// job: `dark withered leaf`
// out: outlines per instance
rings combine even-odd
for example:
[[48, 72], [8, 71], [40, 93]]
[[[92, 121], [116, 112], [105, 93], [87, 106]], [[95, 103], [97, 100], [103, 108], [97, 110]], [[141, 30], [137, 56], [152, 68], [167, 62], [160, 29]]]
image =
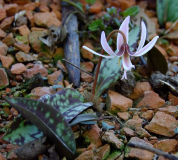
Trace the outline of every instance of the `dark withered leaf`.
[[35, 100], [24, 98], [5, 98], [7, 102], [13, 106], [16, 109], [27, 119], [37, 126], [40, 130], [42, 130], [44, 134], [48, 136], [51, 141], [57, 146], [56, 150], [60, 155], [65, 156], [69, 159], [73, 159], [76, 150], [76, 146], [74, 137], [73, 132], [71, 128], [67, 122], [64, 117], [59, 111], [47, 104], [46, 103]]

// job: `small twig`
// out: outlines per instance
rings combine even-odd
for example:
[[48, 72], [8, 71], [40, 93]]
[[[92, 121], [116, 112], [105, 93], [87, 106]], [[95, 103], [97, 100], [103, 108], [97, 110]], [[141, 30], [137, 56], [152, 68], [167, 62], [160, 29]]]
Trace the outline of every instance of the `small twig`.
[[79, 67], [78, 67], [70, 62], [64, 59], [61, 59], [64, 61], [70, 64], [80, 70], [92, 76], [93, 76], [93, 74], [86, 71]]
[[107, 111], [105, 111], [106, 114], [111, 116], [117, 121], [120, 123], [121, 127], [123, 126], [122, 122], [114, 115]]
[[177, 24], [178, 20], [178, 18], [171, 26], [171, 27], [164, 32], [164, 35], [170, 32], [173, 27]]
[[155, 148], [149, 146], [139, 142], [134, 142], [136, 143], [132, 142], [129, 142], [127, 145], [130, 147], [132, 147], [146, 150], [154, 153], [160, 156], [162, 156], [171, 160], [178, 160], [178, 158], [175, 156], [167, 153]]

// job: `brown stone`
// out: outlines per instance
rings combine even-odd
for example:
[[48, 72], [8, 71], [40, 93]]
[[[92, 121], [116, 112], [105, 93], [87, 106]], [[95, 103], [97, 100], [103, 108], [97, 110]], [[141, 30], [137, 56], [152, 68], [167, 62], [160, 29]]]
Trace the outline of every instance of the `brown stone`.
[[0, 68], [0, 89], [1, 89], [9, 85], [9, 82], [8, 77], [6, 71], [2, 68]]
[[[128, 158], [132, 159], [147, 160], [152, 160], [154, 157], [154, 153], [150, 152], [146, 150], [135, 148], [127, 147], [127, 151], [129, 152], [126, 152], [125, 157]], [[142, 139], [140, 139], [136, 137], [132, 137], [129, 142], [135, 143], [139, 142], [145, 144], [143, 145], [148, 145], [149, 147], [153, 147], [151, 144]]]
[[32, 11], [26, 11], [26, 16], [30, 22], [31, 27], [35, 26], [34, 17], [32, 13]]
[[144, 93], [146, 91], [152, 91], [152, 87], [151, 87], [150, 83], [146, 82], [137, 82], [133, 92], [129, 97], [129, 98], [134, 99], [140, 98]]
[[152, 91], [146, 91], [145, 93], [144, 91], [144, 96], [142, 100], [138, 103], [137, 107], [142, 107], [144, 106], [149, 108], [150, 109], [154, 109], [162, 107], [165, 103], [165, 100], [161, 99], [163, 98], [160, 98], [158, 94]]
[[36, 64], [31, 68], [26, 70], [28, 71], [23, 75], [28, 78], [32, 78], [35, 74], [40, 73], [43, 77], [47, 77], [48, 73], [47, 69], [42, 65]]
[[101, 146], [102, 144], [100, 133], [102, 132], [100, 128], [96, 125], [92, 125], [92, 128], [89, 130], [85, 130], [82, 135], [85, 139], [86, 142], [89, 143], [91, 144], [87, 147], [89, 148], [97, 148]]
[[130, 99], [116, 92], [109, 90], [108, 92], [108, 96], [106, 101], [106, 105], [107, 109], [108, 110], [115, 113], [122, 111], [126, 111], [130, 108], [132, 107], [133, 103], [134, 102]]
[[173, 115], [176, 114], [176, 113], [178, 110], [176, 106], [166, 106], [168, 107], [160, 108], [159, 107], [159, 111], [163, 112], [167, 114]]
[[6, 35], [6, 34], [1, 28], [0, 30], [0, 39], [5, 37]]
[[144, 112], [139, 116], [146, 119], [149, 121], [153, 118], [153, 110], [149, 110]]
[[50, 75], [47, 76], [48, 80], [48, 83], [51, 85], [59, 85], [63, 86], [63, 75], [61, 71], [62, 70], [57, 70], [59, 71], [56, 71]]
[[89, 12], [92, 13], [97, 14], [95, 13], [100, 13], [103, 7], [103, 6], [102, 2], [98, 1], [94, 1], [96, 2], [94, 4], [90, 6]]
[[18, 116], [18, 111], [14, 108], [13, 107], [10, 109], [10, 113], [14, 116]]
[[50, 87], [38, 87], [34, 88], [31, 92], [31, 93], [35, 99], [38, 99], [42, 96], [46, 94], [50, 94], [48, 95], [53, 94], [56, 92]]
[[14, 43], [15, 49], [19, 51], [22, 51], [26, 53], [29, 53], [30, 48], [29, 45], [27, 45], [20, 43]]
[[91, 72], [92, 72], [94, 66], [93, 62], [81, 62], [80, 66], [82, 66], [80, 67], [86, 71]]
[[11, 73], [14, 74], [21, 74], [27, 70], [26, 66], [24, 64], [20, 63], [15, 63], [17, 64], [12, 65], [11, 69]]
[[2, 66], [7, 69], [9, 69], [13, 62], [14, 62], [14, 58], [11, 56], [4, 56], [0, 55], [0, 59], [2, 63]]
[[4, 7], [4, 8], [6, 11], [6, 13], [8, 17], [13, 16], [18, 12], [18, 5], [16, 4], [6, 4]]
[[60, 5], [55, 5], [57, 4], [53, 3], [50, 5], [51, 10], [61, 10], [61, 9]]
[[[93, 59], [94, 56], [93, 53], [92, 53], [87, 50], [83, 48], [81, 48], [81, 53], [84, 59], [85, 58], [90, 60]], [[86, 42], [82, 45], [85, 46], [91, 49], [92, 50], [93, 50], [93, 46], [90, 42]]]
[[7, 45], [1, 42], [0, 43], [0, 55], [4, 55], [4, 57], [7, 53], [8, 48]]
[[19, 5], [23, 5], [27, 4], [31, 2], [31, 0], [22, 0], [24, 1], [20, 0], [12, 0], [12, 3], [15, 3]]
[[131, 137], [135, 136], [135, 132], [131, 129], [127, 127], [123, 127], [121, 131], [121, 134], [126, 136], [127, 137]]
[[1, 22], [0, 27], [2, 30], [6, 30], [9, 29], [14, 20], [14, 16], [12, 16], [7, 18], [6, 18]]
[[28, 36], [30, 34], [30, 30], [29, 29], [26, 25], [23, 25], [18, 28], [19, 29], [19, 33], [23, 36]]
[[174, 117], [170, 115], [166, 114], [163, 112], [158, 111], [153, 118], [149, 124], [145, 126], [145, 130], [146, 129], [150, 132], [155, 133], [159, 135], [163, 135], [169, 137], [171, 137], [175, 135], [174, 131], [177, 127], [178, 123]]
[[119, 118], [120, 118], [125, 121], [129, 119], [130, 118], [130, 114], [127, 112], [118, 112], [117, 114]]
[[156, 16], [156, 12], [152, 10], [145, 10], [145, 12], [148, 16], [148, 17], [152, 18], [150, 17], [155, 17]]
[[6, 160], [6, 158], [2, 155], [4, 154], [0, 153], [0, 160]]
[[85, 82], [91, 83], [93, 80], [93, 76], [90, 75], [82, 71], [81, 72], [81, 79], [84, 83]]
[[100, 147], [95, 150], [94, 155], [95, 153], [95, 158], [99, 160], [99, 159], [103, 160], [107, 158], [109, 156], [110, 152], [110, 145], [109, 144], [105, 144], [105, 145]]
[[16, 36], [15, 41], [18, 43], [22, 44], [29, 45], [29, 43], [28, 36]]
[[128, 121], [124, 123], [124, 127], [127, 127], [131, 129], [136, 129], [134, 128], [140, 127], [138, 128], [142, 127], [142, 122], [144, 121], [137, 116], [134, 116], [133, 119], [129, 119]]
[[14, 34], [10, 33], [1, 41], [4, 43], [8, 46], [13, 46], [13, 45], [15, 41], [13, 37], [13, 35]]
[[95, 158], [93, 151], [94, 150], [88, 150], [84, 152], [75, 159], [76, 160], [94, 160], [94, 156]]
[[138, 137], [140, 138], [144, 138], [144, 137], [148, 138], [152, 136], [144, 129], [140, 127], [136, 127], [138, 128], [135, 128], [135, 132]]
[[172, 104], [173, 105], [175, 106], [178, 105], [178, 97], [174, 95], [171, 93], [169, 93], [168, 98], [168, 99]]
[[28, 62], [37, 60], [38, 59], [30, 54], [27, 54], [21, 51], [19, 51], [19, 52], [15, 54], [15, 56], [18, 62]]
[[53, 25], [57, 27], [58, 27], [62, 24], [61, 23], [57, 18], [55, 14], [56, 13], [51, 12], [49, 13], [36, 13], [34, 14], [34, 18], [36, 25], [40, 26], [41, 27], [48, 27], [48, 28], [52, 26]]
[[0, 21], [6, 18], [6, 12], [4, 8], [0, 8]]
[[63, 72], [68, 73], [67, 69], [66, 68], [61, 61], [62, 60], [58, 60], [57, 63], [57, 67], [63, 71]]
[[50, 11], [48, 7], [45, 5], [40, 5], [39, 8], [41, 12], [49, 12]]
[[61, 21], [62, 21], [62, 15], [60, 11], [56, 10], [52, 10], [52, 12], [54, 12], [57, 18]]
[[34, 2], [30, 3], [29, 3], [25, 5], [24, 6], [24, 10], [31, 11], [33, 11], [36, 7], [36, 3]]

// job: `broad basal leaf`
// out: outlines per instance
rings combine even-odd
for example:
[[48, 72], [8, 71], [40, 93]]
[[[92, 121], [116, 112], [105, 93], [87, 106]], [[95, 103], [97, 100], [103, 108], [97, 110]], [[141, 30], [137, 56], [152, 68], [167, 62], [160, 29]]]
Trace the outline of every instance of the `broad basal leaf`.
[[73, 89], [65, 88], [67, 89], [63, 89], [53, 95], [46, 95], [42, 96], [39, 100], [51, 105], [53, 107], [58, 110], [64, 115], [65, 119], [69, 122], [71, 120], [84, 110], [93, 105], [90, 102], [86, 103], [82, 103], [84, 102], [84, 98], [77, 90]]
[[74, 137], [72, 130], [62, 114], [57, 110], [46, 103], [34, 100], [25, 98], [6, 98], [6, 101], [10, 104], [16, 109], [26, 118], [34, 124], [49, 137], [52, 142], [56, 145], [56, 150], [60, 155], [64, 156], [68, 159], [74, 159], [74, 155], [76, 150], [76, 147]]

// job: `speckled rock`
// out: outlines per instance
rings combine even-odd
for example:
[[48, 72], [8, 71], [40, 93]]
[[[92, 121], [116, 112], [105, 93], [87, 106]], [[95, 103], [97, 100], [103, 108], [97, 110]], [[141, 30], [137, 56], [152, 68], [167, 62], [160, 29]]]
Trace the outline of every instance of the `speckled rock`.
[[10, 55], [6, 56], [0, 56], [0, 59], [2, 63], [2, 66], [7, 69], [9, 69], [12, 64], [13, 64], [14, 60], [14, 58]]
[[159, 107], [159, 111], [163, 112], [167, 114], [173, 115], [177, 114], [175, 113], [178, 112], [178, 108], [175, 106], [166, 106], [168, 107], [160, 108]]
[[118, 112], [117, 114], [119, 118], [120, 118], [125, 121], [129, 119], [130, 118], [130, 114], [127, 112]]
[[8, 48], [7, 45], [1, 42], [0, 43], [0, 55], [1, 55], [5, 56], [7, 53]]
[[21, 51], [20, 51], [16, 53], [15, 56], [19, 63], [20, 62], [28, 62], [37, 60], [37, 58], [30, 54], [27, 54]]
[[153, 112], [154, 114], [153, 110], [147, 110], [149, 111], [142, 112], [140, 116], [141, 117], [147, 119], [149, 122], [153, 117]]
[[178, 123], [174, 117], [168, 114], [166, 114], [163, 112], [158, 111], [153, 118], [149, 124], [145, 126], [145, 130], [146, 129], [150, 132], [160, 135], [167, 136], [167, 137], [171, 137], [175, 135], [174, 130], [177, 128], [178, 124]]
[[148, 138], [152, 136], [143, 128], [139, 127], [138, 126], [135, 130], [136, 135], [140, 138], [143, 138], [145, 137]]
[[20, 63], [15, 63], [17, 64], [12, 65], [11, 69], [11, 73], [14, 74], [21, 74], [27, 70], [26, 66], [24, 64]]
[[2, 68], [0, 68], [0, 89], [1, 89], [9, 85], [9, 82], [8, 77], [6, 71]]
[[9, 29], [14, 20], [14, 16], [13, 16], [6, 18], [1, 22], [0, 27], [1, 29], [5, 31], [5, 30]]
[[48, 83], [51, 85], [59, 85], [63, 86], [63, 78], [64, 78], [62, 73], [61, 70], [57, 70], [59, 71], [56, 71], [50, 75], [47, 76], [48, 80]]

